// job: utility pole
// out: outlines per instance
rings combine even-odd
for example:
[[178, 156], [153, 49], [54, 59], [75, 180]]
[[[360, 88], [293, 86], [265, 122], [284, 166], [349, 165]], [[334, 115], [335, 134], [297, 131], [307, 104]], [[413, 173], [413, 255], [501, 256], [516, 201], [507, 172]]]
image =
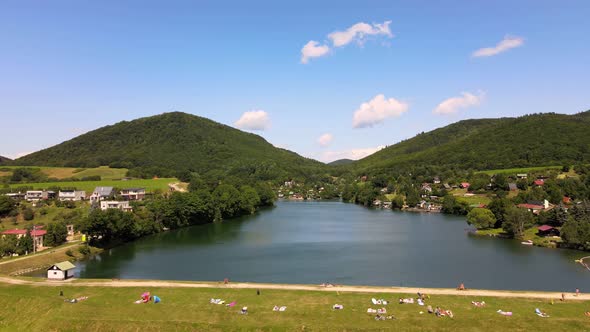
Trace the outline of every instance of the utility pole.
[[35, 254], [36, 250], [36, 236], [35, 238], [36, 231], [36, 227], [34, 224], [33, 227], [32, 237], [33, 241], [33, 254]]

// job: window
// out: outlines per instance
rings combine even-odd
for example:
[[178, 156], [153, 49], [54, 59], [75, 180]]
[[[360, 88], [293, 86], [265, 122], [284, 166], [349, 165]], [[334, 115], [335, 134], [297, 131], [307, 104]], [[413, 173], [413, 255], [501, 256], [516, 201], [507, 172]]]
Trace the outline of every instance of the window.
[[52, 273], [55, 275], [57, 275], [57, 272], [55, 271]]

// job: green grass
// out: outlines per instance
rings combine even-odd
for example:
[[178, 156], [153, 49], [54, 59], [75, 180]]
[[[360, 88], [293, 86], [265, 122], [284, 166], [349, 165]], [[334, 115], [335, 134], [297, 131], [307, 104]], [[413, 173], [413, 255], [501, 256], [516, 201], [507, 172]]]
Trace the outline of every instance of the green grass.
[[563, 166], [540, 166], [538, 167], [515, 168], [507, 169], [501, 169], [487, 170], [475, 172], [477, 174], [482, 173], [490, 175], [499, 174], [515, 175], [519, 173], [527, 173], [540, 171], [547, 170], [561, 170]]
[[[102, 180], [116, 180], [125, 177], [128, 170], [123, 168], [119, 169], [111, 168], [107, 166], [103, 166], [95, 168], [89, 168], [85, 169], [66, 167], [52, 167], [30, 166], [1, 166], [0, 169], [9, 169], [24, 168], [22, 167], [40, 169], [42, 173], [51, 178], [63, 179], [68, 178], [77, 178], [79, 179], [83, 177], [94, 176], [101, 176]], [[12, 175], [12, 171], [0, 171], [0, 176], [7, 176]]]
[[118, 188], [128, 188], [137, 187], [146, 188], [147, 191], [152, 191], [157, 189], [164, 190], [168, 190], [168, 183], [177, 182], [179, 181], [175, 178], [162, 178], [158, 179], [138, 179], [123, 181], [112, 180], [94, 181], [83, 181], [61, 182], [30, 183], [26, 184], [12, 184], [10, 188], [16, 188], [24, 186], [29, 186], [38, 189], [46, 189], [50, 187], [58, 186], [62, 188], [74, 188], [86, 191], [88, 197], [96, 187], [99, 186], [110, 186]]
[[[396, 299], [410, 295], [349, 293], [308, 291], [264, 290], [257, 296], [255, 289], [207, 288], [135, 288], [63, 286], [33, 286], [0, 284], [0, 330], [5, 331], [168, 331], [355, 331], [359, 330], [478, 331], [588, 331], [590, 318], [583, 315], [589, 305], [578, 301], [551, 304], [546, 300], [452, 296], [431, 296], [427, 304], [454, 311], [454, 318], [439, 318], [429, 313], [419, 314], [426, 309], [415, 304], [396, 304]], [[388, 299], [394, 302], [386, 306], [388, 314], [393, 314], [397, 320], [375, 321], [372, 315], [366, 313], [367, 308], [378, 308], [369, 301], [372, 297]], [[145, 290], [163, 299], [161, 303], [133, 304]], [[234, 308], [209, 303], [210, 297], [238, 302]], [[64, 298], [74, 298], [88, 295], [87, 300], [75, 304], [64, 302]], [[552, 317], [543, 319], [534, 314], [535, 307], [545, 311]], [[478, 308], [471, 305], [471, 300], [486, 301], [486, 307]], [[272, 312], [274, 305], [287, 306], [286, 312]], [[512, 317], [500, 316], [497, 309], [514, 312]], [[241, 315], [237, 312], [243, 305], [248, 307], [249, 315]], [[332, 310], [334, 303], [344, 304], [344, 310]], [[61, 290], [65, 296], [58, 296]]]

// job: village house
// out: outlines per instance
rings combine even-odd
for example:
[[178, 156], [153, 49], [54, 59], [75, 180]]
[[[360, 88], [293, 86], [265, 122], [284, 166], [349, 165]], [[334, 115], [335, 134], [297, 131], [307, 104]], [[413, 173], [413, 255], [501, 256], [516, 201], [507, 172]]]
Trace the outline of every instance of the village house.
[[433, 179], [433, 183], [436, 184], [440, 184], [441, 182], [440, 178], [438, 177], [434, 177]]
[[537, 228], [539, 237], [540, 236], [559, 236], [560, 234], [559, 230], [557, 228], [547, 225], [543, 225], [538, 227]]
[[36, 202], [42, 200], [52, 199], [56, 198], [56, 192], [52, 191], [30, 190], [26, 192], [25, 196], [24, 196], [27, 201], [32, 202]]
[[113, 187], [96, 187], [94, 191], [90, 197], [89, 198], [91, 202], [100, 202], [114, 195], [114, 192]]
[[132, 207], [129, 205], [129, 201], [101, 201], [100, 203], [100, 207], [102, 211], [109, 209], [118, 209], [123, 211], [128, 212], [132, 211]]
[[74, 273], [75, 265], [68, 261], [57, 263], [53, 265], [47, 269], [47, 279], [54, 280], [65, 280], [74, 277]]
[[517, 185], [516, 183], [509, 183], [508, 186], [510, 191], [514, 191], [518, 190]]
[[421, 186], [421, 190], [425, 192], [430, 193], [432, 192], [432, 187], [427, 183], [423, 183]]
[[126, 189], [122, 189], [120, 193], [120, 194], [124, 200], [131, 201], [141, 201], [145, 198], [145, 194], [146, 194], [145, 188], [128, 188]]
[[517, 176], [516, 177], [519, 179], [527, 179], [527, 174], [525, 173], [520, 173], [515, 175]]
[[518, 208], [523, 208], [527, 209], [533, 213], [538, 214], [542, 211], [551, 209], [552, 207], [547, 200], [543, 200], [545, 201], [529, 201], [526, 203], [517, 205]]
[[20, 200], [25, 199], [26, 196], [27, 195], [20, 192], [16, 193], [10, 193], [4, 194], [7, 196], [12, 199], [16, 200]]
[[544, 184], [544, 179], [538, 179], [534, 181], [534, 185], [539, 186], [543, 186]]
[[[30, 230], [30, 234], [33, 239], [33, 242], [35, 250], [39, 250], [37, 249], [43, 247], [43, 243], [44, 235], [46, 235], [47, 231], [45, 230], [40, 229]], [[19, 238], [26, 236], [28, 230], [24, 229], [10, 229], [12, 230], [7, 230], [2, 232], [2, 237], [9, 235], [13, 235]], [[38, 228], [40, 228], [39, 225]]]
[[470, 187], [470, 183], [466, 182], [462, 182], [460, 185], [460, 187], [464, 189], [468, 189]]
[[58, 199], [61, 201], [81, 201], [86, 199], [86, 192], [84, 191], [68, 190], [60, 190], [58, 193]]

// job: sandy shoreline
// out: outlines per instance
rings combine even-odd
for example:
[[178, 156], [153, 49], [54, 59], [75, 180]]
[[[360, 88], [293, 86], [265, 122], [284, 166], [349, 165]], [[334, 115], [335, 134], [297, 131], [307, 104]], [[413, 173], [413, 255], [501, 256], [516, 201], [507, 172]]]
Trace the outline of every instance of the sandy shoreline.
[[[557, 300], [561, 298], [561, 292], [521, 291], [491, 290], [469, 289], [461, 291], [455, 289], [439, 288], [397, 287], [363, 286], [340, 285], [329, 287], [317, 285], [283, 284], [231, 282], [227, 284], [220, 282], [201, 282], [179, 281], [149, 280], [107, 280], [95, 280], [73, 279], [66, 281], [52, 281], [23, 278], [0, 277], [0, 282], [10, 284], [41, 286], [68, 286], [131, 287], [162, 287], [185, 288], [224, 288], [249, 289], [296, 290], [338, 292], [413, 294], [420, 292], [432, 295], [477, 296], [516, 298], [552, 299]], [[581, 294], [577, 296], [570, 292], [565, 294], [567, 300], [590, 301], [590, 294]]]

